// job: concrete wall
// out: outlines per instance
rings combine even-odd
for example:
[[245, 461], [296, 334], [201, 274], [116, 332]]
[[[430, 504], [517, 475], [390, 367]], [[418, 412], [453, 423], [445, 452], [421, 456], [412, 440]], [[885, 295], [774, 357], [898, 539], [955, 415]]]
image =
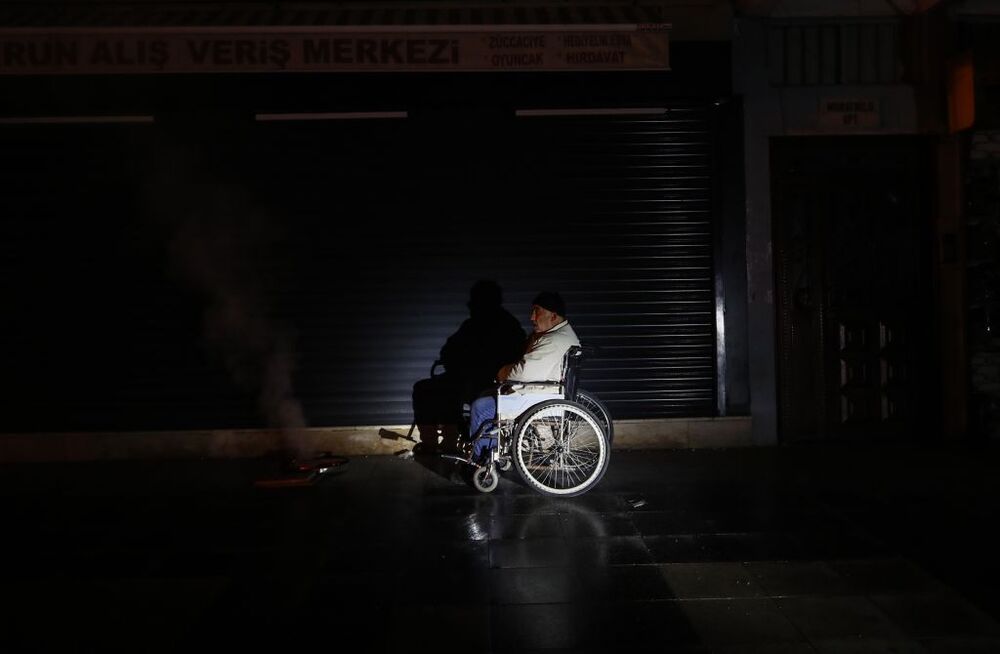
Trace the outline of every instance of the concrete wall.
[[746, 212], [747, 289], [747, 323], [750, 406], [753, 419], [752, 441], [759, 446], [777, 443], [777, 398], [775, 345], [774, 274], [771, 253], [771, 221], [769, 155], [769, 136], [782, 132], [779, 96], [770, 88], [766, 64], [767, 43], [766, 20], [742, 19], [737, 22], [733, 45], [733, 92], [742, 96], [744, 111], [744, 157]]
[[966, 172], [967, 187], [970, 191], [965, 203], [969, 266], [968, 274], [970, 313], [970, 373], [973, 413], [973, 428], [980, 437], [1000, 439], [1000, 323], [1000, 209], [1000, 130], [977, 130], [970, 137], [969, 159]]

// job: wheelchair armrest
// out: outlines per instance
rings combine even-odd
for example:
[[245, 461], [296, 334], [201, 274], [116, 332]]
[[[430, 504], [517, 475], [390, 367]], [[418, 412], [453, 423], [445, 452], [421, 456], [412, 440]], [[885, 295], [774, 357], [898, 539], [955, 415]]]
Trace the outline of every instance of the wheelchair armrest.
[[514, 393], [524, 386], [520, 383], [510, 382], [501, 382], [497, 387], [497, 393], [500, 395], [508, 395]]
[[558, 381], [544, 380], [546, 381], [530, 381], [502, 382], [498, 388], [499, 395], [508, 395], [516, 392], [530, 386], [535, 387], [551, 387], [557, 389], [561, 389], [562, 383]]

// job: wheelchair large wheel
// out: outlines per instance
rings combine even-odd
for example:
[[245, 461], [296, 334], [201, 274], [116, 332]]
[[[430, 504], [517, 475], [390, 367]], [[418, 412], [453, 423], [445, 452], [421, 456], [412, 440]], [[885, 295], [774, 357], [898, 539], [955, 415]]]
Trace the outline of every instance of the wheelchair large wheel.
[[614, 426], [609, 412], [605, 405], [592, 393], [583, 389], [578, 389], [574, 400], [590, 411], [599, 419], [607, 437], [608, 442], [613, 444], [614, 434]]
[[596, 485], [604, 475], [610, 458], [610, 444], [598, 418], [580, 404], [565, 400], [548, 400], [532, 407], [519, 419], [515, 430], [513, 448], [514, 463], [520, 475], [529, 486], [544, 494], [565, 497], [580, 495]]

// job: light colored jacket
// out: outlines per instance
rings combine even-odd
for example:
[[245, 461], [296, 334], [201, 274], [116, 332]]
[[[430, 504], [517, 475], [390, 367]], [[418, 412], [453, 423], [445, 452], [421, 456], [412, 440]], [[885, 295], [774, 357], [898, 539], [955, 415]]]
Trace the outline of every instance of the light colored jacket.
[[563, 360], [566, 353], [572, 346], [581, 344], [567, 319], [547, 331], [540, 334], [533, 334], [529, 339], [525, 354], [518, 363], [502, 368], [498, 376], [500, 380], [528, 382], [541, 381], [560, 381], [563, 373]]

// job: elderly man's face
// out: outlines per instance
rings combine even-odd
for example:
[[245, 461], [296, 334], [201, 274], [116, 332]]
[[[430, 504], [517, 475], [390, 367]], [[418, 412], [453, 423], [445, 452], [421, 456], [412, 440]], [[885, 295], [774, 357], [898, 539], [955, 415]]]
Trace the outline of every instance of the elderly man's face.
[[530, 318], [533, 325], [535, 333], [542, 333], [550, 329], [561, 322], [558, 314], [543, 308], [537, 305], [533, 305]]

